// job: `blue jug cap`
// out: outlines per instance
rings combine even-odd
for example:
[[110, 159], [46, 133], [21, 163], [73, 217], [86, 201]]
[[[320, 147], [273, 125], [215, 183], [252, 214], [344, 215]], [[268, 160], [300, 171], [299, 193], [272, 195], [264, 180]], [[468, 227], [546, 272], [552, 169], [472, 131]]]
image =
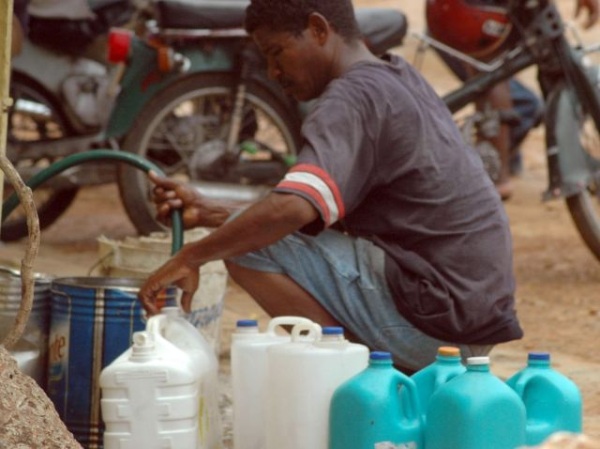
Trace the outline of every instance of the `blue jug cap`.
[[322, 328], [322, 334], [325, 335], [340, 335], [344, 334], [344, 330], [343, 327], [337, 326], [327, 326]]
[[254, 319], [241, 319], [236, 322], [236, 326], [242, 328], [250, 327], [254, 327], [258, 326], [258, 321]]
[[390, 352], [380, 351], [374, 351], [370, 353], [370, 359], [373, 360], [391, 360], [391, 354]]
[[551, 360], [550, 359], [550, 354], [546, 352], [529, 352], [528, 356], [528, 360], [547, 361]]

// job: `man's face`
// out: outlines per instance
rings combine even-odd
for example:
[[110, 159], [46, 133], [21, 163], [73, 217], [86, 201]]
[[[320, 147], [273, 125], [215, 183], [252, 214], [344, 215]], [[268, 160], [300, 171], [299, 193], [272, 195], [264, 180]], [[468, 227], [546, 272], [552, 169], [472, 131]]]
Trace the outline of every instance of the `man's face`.
[[254, 39], [267, 61], [269, 77], [277, 81], [283, 88], [285, 92], [300, 101], [307, 101], [320, 96], [329, 81], [326, 53], [323, 46], [310, 28], [306, 30], [299, 36], [295, 36], [291, 33], [276, 31], [260, 28], [253, 33]]

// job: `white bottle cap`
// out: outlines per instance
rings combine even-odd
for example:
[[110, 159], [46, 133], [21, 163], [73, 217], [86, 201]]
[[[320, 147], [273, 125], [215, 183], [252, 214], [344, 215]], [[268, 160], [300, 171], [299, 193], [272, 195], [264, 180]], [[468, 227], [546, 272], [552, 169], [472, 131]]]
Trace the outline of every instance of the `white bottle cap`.
[[480, 356], [476, 357], [471, 357], [467, 358], [467, 365], [486, 365], [490, 364], [490, 357], [488, 356]]

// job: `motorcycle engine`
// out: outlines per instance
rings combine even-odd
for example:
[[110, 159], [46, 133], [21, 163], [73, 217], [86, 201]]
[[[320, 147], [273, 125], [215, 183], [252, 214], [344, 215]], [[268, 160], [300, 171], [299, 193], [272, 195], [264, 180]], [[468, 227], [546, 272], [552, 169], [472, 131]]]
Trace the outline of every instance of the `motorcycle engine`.
[[204, 142], [194, 152], [190, 161], [190, 169], [198, 179], [212, 179], [216, 180], [225, 176], [227, 171], [227, 153], [226, 142], [221, 139], [217, 139]]

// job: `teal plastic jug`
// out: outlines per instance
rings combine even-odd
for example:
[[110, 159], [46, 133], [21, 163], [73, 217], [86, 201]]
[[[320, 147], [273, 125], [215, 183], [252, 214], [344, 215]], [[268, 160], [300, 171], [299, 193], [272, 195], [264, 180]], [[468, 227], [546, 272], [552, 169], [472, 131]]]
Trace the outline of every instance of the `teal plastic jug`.
[[504, 382], [490, 372], [489, 357], [469, 357], [467, 361], [467, 371], [442, 385], [432, 396], [427, 411], [427, 421], [425, 429], [425, 448], [430, 449], [515, 449], [525, 444], [525, 407], [518, 395]]
[[[339, 386], [333, 394], [330, 406], [329, 421], [329, 449], [404, 448], [416, 449], [423, 448], [423, 430], [418, 394], [413, 380], [393, 367], [391, 354], [387, 352], [371, 352], [368, 367]], [[406, 396], [407, 400], [402, 400], [401, 396]]]
[[466, 369], [462, 362], [459, 348], [450, 346], [441, 346], [438, 351], [435, 361], [429, 365], [413, 374], [411, 377], [416, 386], [424, 422], [426, 419], [426, 411], [431, 397], [435, 391], [444, 384], [455, 377], [464, 373]]
[[527, 418], [526, 423], [526, 444], [531, 445], [538, 445], [553, 433], [559, 431], [565, 431], [577, 433], [582, 432], [582, 399], [579, 389], [574, 382], [551, 367], [550, 354], [542, 352], [530, 352], [528, 356], [527, 366], [508, 379], [507, 383], [521, 398], [525, 405]]

